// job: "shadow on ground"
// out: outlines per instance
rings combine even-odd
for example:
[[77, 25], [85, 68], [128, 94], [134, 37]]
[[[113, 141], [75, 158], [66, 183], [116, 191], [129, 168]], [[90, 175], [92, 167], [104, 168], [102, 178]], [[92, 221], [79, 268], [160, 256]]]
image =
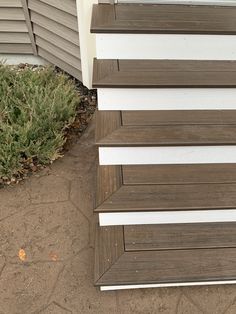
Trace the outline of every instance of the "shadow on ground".
[[[146, 314], [152, 313], [159, 314], [236, 314], [236, 286], [156, 289], [112, 292], [102, 292], [93, 287], [94, 237], [95, 224], [93, 214], [93, 210], [95, 194], [95, 175], [97, 163], [97, 151], [94, 145], [94, 122], [89, 127], [83, 136], [64, 158], [58, 161], [50, 168], [31, 178], [21, 185], [11, 188], [0, 190], [0, 314], [65, 314], [69, 313], [78, 314], [94, 313], [99, 314], [125, 313]], [[26, 261], [21, 261], [17, 255], [21, 248], [26, 252]]]

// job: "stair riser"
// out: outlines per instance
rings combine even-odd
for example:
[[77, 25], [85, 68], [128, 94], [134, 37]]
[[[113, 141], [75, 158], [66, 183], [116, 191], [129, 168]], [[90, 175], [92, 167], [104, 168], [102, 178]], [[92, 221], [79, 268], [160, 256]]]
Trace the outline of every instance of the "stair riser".
[[232, 163], [236, 163], [236, 146], [176, 146], [172, 147], [99, 147], [99, 161], [100, 165], [122, 165], [155, 164], [197, 164]]
[[126, 88], [98, 88], [98, 106], [99, 110], [215, 110], [232, 110], [236, 109], [236, 88], [158, 88]]
[[236, 35], [195, 35], [163, 34], [96, 34], [97, 59], [154, 59], [199, 60], [236, 60]]
[[228, 281], [213, 281], [195, 282], [177, 283], [149, 284], [132, 285], [106, 286], [101, 286], [100, 289], [102, 291], [112, 291], [116, 290], [133, 289], [138, 289], [157, 288], [177, 287], [197, 286], [202, 286], [217, 285], [236, 284], [236, 280], [230, 280]]
[[106, 213], [99, 213], [99, 225], [102, 226], [137, 225], [146, 225], [161, 224], [196, 223], [234, 222], [236, 222], [236, 209], [228, 210], [224, 209], [222, 210], [206, 210], [196, 211], [198, 210], [190, 211], [176, 211], [142, 212], [128, 212]]

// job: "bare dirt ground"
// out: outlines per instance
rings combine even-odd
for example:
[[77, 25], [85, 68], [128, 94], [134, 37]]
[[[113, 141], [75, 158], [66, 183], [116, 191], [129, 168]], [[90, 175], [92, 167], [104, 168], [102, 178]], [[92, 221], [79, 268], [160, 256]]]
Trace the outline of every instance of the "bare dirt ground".
[[28, 179], [23, 183], [17, 186], [0, 189], [0, 314], [65, 314], [69, 313], [78, 314], [110, 314], [117, 313], [124, 314], [128, 313], [143, 314], [236, 314], [236, 285], [231, 286], [155, 289], [112, 292], [101, 292], [93, 286], [94, 240], [94, 230], [95, 224], [93, 214], [95, 191], [95, 174], [97, 163], [97, 150], [94, 144], [94, 123], [93, 121], [82, 137], [72, 147], [64, 158]]

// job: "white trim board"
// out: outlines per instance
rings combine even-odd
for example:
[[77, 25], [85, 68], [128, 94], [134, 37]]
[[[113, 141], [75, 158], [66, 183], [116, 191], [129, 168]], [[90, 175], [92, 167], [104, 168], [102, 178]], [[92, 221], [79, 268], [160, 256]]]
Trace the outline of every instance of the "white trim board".
[[236, 280], [226, 280], [224, 281], [213, 281], [193, 282], [173, 283], [153, 284], [147, 284], [131, 285], [127, 285], [107, 286], [101, 286], [100, 289], [102, 291], [123, 290], [128, 289], [138, 289], [155, 288], [159, 288], [176, 287], [195, 286], [200, 286], [217, 285], [236, 284]]
[[236, 146], [230, 145], [228, 146], [178, 146], [156, 147], [99, 147], [99, 161], [100, 165], [127, 165], [150, 164], [197, 164], [228, 163], [236, 163]]
[[183, 35], [175, 34], [96, 34], [97, 59], [165, 59], [200, 60], [236, 60], [236, 35], [192, 35], [187, 34]]
[[236, 109], [236, 88], [150, 88], [98, 88], [98, 106], [99, 110], [232, 110]]
[[218, 209], [216, 210], [200, 210], [178, 211], [169, 211], [135, 212], [127, 212], [105, 213], [99, 213], [99, 225], [102, 226], [135, 225], [163, 224], [203, 223], [228, 222], [236, 222], [236, 209]]
[[86, 87], [91, 88], [92, 86], [92, 77], [93, 59], [96, 55], [95, 38], [94, 34], [90, 34], [90, 25], [92, 10], [92, 5], [99, 2], [96, 0], [76, 0], [78, 23], [79, 35], [78, 33], [80, 43], [81, 63], [82, 69], [83, 83]]

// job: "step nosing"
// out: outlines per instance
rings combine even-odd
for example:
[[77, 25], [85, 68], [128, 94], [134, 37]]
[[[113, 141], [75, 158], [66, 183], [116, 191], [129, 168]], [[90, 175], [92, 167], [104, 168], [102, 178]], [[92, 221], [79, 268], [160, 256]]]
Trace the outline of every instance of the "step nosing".
[[91, 29], [92, 33], [117, 33], [164, 34], [182, 34], [217, 35], [232, 35], [236, 34], [236, 26], [235, 22], [236, 8], [234, 7], [206, 5], [206, 6], [182, 4], [148, 4], [140, 6], [140, 4], [120, 4], [108, 7], [106, 4], [99, 4], [93, 6], [93, 15]]

